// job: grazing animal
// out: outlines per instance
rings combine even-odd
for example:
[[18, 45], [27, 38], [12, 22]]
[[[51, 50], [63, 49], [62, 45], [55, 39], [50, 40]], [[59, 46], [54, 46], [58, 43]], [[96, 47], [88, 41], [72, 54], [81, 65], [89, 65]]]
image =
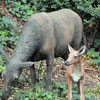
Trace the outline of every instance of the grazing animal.
[[69, 53], [70, 51], [68, 59], [66, 60], [65, 65], [67, 65], [66, 70], [66, 74], [68, 85], [68, 100], [72, 100], [72, 84], [73, 80], [75, 82], [77, 82], [79, 93], [80, 91], [80, 100], [85, 100], [84, 93], [84, 69], [82, 65], [81, 67], [81, 60], [80, 55], [84, 53], [86, 48], [87, 47], [83, 46], [77, 51], [73, 49], [70, 45], [68, 45]]
[[4, 50], [0, 50], [0, 54], [4, 55], [4, 59], [7, 67], [3, 73], [4, 80], [3, 87], [3, 97], [4, 97], [8, 98], [11, 94], [11, 88], [13, 85], [16, 78], [18, 78], [21, 73], [23, 68], [31, 66], [30, 67], [30, 71], [33, 87], [34, 87], [36, 81], [36, 77], [34, 64], [33, 62], [42, 60], [46, 60], [47, 67], [46, 82], [46, 87], [47, 91], [49, 89], [49, 85], [51, 78], [51, 74], [54, 61], [54, 57], [61, 57], [66, 60], [67, 58], [67, 45], [68, 43], [72, 45], [74, 48], [78, 48], [82, 38], [83, 28], [83, 27], [81, 19], [78, 14], [77, 14], [73, 11], [69, 9], [63, 9], [61, 10], [60, 10], [49, 13], [42, 12], [37, 14], [32, 15], [25, 25], [23, 27], [21, 35], [17, 45], [16, 48], [15, 48], [11, 58], [9, 59], [3, 51]]

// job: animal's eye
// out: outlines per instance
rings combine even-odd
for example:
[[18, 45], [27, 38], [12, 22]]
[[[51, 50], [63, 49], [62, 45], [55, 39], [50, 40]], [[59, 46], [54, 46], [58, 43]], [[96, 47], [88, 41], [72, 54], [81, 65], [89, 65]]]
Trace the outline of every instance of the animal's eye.
[[74, 58], [78, 58], [78, 56], [74, 56]]

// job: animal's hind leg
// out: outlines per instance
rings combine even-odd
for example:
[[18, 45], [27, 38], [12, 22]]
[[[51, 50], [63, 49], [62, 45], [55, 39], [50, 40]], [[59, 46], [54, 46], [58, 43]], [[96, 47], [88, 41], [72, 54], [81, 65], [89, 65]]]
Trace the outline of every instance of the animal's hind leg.
[[84, 79], [82, 80], [80, 80], [80, 100], [85, 100], [84, 91]]
[[[82, 34], [81, 36], [82, 33], [80, 31], [79, 35], [75, 35], [71, 43], [71, 46], [74, 48], [72, 49], [78, 50], [80, 46], [82, 38]], [[76, 34], [76, 33], [75, 32], [75, 34]]]
[[46, 89], [49, 90], [49, 86], [51, 82], [52, 70], [52, 68], [54, 64], [54, 52], [53, 52], [49, 54], [46, 60], [47, 68], [46, 83]]
[[32, 86], [34, 89], [36, 81], [36, 77], [35, 66], [34, 65], [30, 67], [30, 73], [32, 82]]

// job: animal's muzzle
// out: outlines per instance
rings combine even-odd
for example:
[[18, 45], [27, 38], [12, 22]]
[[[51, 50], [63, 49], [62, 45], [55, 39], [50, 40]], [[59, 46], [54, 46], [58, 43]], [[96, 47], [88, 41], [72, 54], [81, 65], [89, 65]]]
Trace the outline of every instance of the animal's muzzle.
[[70, 64], [69, 61], [66, 61], [65, 64], [67, 66], [71, 65]]

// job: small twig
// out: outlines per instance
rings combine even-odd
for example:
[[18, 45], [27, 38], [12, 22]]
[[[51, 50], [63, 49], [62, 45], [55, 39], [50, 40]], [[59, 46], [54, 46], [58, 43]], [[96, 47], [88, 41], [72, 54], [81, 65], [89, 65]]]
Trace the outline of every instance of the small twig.
[[86, 33], [88, 32], [86, 31], [90, 29], [90, 26], [88, 25], [84, 28], [84, 32]]
[[92, 44], [94, 39], [96, 32], [97, 34], [97, 30], [99, 23], [97, 23], [95, 29], [92, 40]]
[[96, 32], [97, 34], [97, 29], [99, 24], [97, 21], [97, 23], [94, 30], [96, 31], [92, 32], [91, 30], [91, 34], [88, 40], [89, 42], [88, 47], [90, 48], [93, 43]]

